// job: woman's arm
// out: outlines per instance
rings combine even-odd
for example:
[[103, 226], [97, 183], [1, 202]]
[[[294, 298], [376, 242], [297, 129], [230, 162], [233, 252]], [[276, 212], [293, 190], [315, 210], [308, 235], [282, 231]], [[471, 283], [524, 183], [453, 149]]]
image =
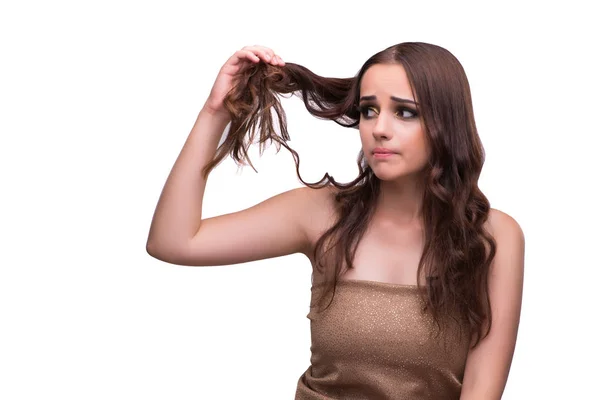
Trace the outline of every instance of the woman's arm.
[[202, 217], [202, 204], [206, 184], [206, 180], [201, 173], [201, 169], [214, 157], [219, 141], [224, 130], [229, 121], [225, 115], [216, 115], [204, 107], [200, 112], [196, 121], [172, 169], [164, 186], [154, 213], [147, 242], [147, 249], [148, 253], [160, 259], [171, 258], [180, 253], [198, 231]]
[[467, 358], [460, 400], [500, 400], [508, 378], [516, 342], [521, 310], [524, 276], [524, 255], [525, 241], [523, 232], [518, 223], [509, 215], [492, 208], [490, 212], [490, 224], [492, 233], [497, 244], [497, 251], [490, 270], [489, 285], [490, 298], [492, 313], [492, 324], [490, 332], [476, 347], [470, 350]]
[[152, 221], [146, 247], [149, 254], [164, 261], [184, 265], [218, 265], [239, 263], [300, 252], [307, 253], [309, 246], [307, 216], [320, 206], [321, 190], [302, 188], [291, 190], [268, 199], [246, 210], [203, 220], [201, 211], [206, 182], [202, 170], [214, 157], [223, 132], [230, 119], [223, 105], [223, 100], [232, 87], [233, 79], [245, 63], [265, 61], [280, 66], [284, 62], [269, 49], [259, 46], [249, 46], [235, 53], [222, 67], [207, 101], [200, 113], [169, 175], [159, 199]]

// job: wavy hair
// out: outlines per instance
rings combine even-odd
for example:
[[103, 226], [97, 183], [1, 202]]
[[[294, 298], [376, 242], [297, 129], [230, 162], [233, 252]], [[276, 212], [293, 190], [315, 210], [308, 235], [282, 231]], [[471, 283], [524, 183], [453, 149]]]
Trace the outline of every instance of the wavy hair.
[[[423, 295], [424, 311], [429, 309], [439, 329], [447, 316], [467, 326], [473, 347], [488, 334], [491, 328], [491, 308], [487, 283], [491, 263], [496, 252], [496, 242], [484, 228], [490, 209], [490, 203], [477, 184], [484, 163], [485, 153], [476, 128], [469, 84], [462, 65], [449, 51], [439, 46], [420, 42], [407, 42], [388, 47], [369, 58], [354, 78], [330, 78], [317, 75], [301, 65], [287, 62], [285, 66], [275, 66], [264, 63], [249, 64], [241, 72], [224, 101], [231, 118], [229, 133], [212, 161], [203, 168], [205, 178], [229, 153], [238, 165], [252, 165], [247, 152], [250, 145], [256, 142], [256, 131], [261, 155], [267, 142], [275, 142], [278, 153], [282, 145], [293, 154], [298, 177], [304, 185], [317, 189], [331, 184], [336, 187], [337, 222], [318, 239], [313, 253], [316, 271], [324, 278], [325, 289], [317, 302], [322, 306], [328, 296], [331, 304], [343, 264], [352, 269], [356, 249], [371, 220], [380, 191], [380, 182], [367, 163], [362, 149], [358, 156], [359, 176], [349, 183], [338, 183], [328, 173], [317, 183], [307, 183], [300, 176], [298, 154], [285, 143], [290, 140], [285, 116], [278, 95], [295, 95], [301, 98], [310, 114], [321, 119], [332, 120], [344, 127], [357, 128], [360, 119], [359, 104], [361, 78], [373, 64], [399, 64], [405, 69], [413, 94], [419, 101], [419, 110], [424, 123], [426, 137], [431, 149], [431, 157], [423, 172], [425, 176], [423, 198], [424, 247], [416, 276], [426, 275], [427, 289]], [[277, 122], [273, 119], [272, 110], [276, 112]]]

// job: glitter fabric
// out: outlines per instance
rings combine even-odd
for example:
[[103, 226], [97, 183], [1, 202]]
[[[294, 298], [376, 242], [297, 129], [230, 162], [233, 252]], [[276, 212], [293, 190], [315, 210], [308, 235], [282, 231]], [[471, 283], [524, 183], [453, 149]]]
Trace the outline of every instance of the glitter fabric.
[[[420, 298], [417, 286], [360, 280], [339, 280], [333, 301], [327, 310], [319, 312], [313, 307], [308, 315], [311, 326], [311, 365], [299, 379], [295, 400], [364, 399], [373, 400], [430, 399], [459, 400], [469, 343], [465, 335], [459, 336], [457, 325], [447, 325], [445, 341], [443, 333], [436, 337], [437, 329], [430, 314], [423, 314], [421, 310], [424, 304]], [[313, 300], [320, 287], [312, 287]]]

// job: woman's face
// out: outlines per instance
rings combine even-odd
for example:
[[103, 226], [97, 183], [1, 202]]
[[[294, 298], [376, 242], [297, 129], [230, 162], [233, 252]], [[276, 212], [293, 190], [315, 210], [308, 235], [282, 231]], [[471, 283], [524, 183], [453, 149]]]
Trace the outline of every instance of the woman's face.
[[[428, 162], [430, 154], [430, 150], [425, 135], [425, 130], [415, 102], [419, 100], [413, 98], [410, 85], [404, 69], [400, 64], [374, 64], [364, 73], [360, 88], [360, 101], [359, 105], [361, 112], [359, 128], [363, 151], [368, 164], [379, 179], [386, 181], [394, 180], [421, 172]], [[376, 148], [383, 148], [394, 153], [384, 156], [376, 153]]]

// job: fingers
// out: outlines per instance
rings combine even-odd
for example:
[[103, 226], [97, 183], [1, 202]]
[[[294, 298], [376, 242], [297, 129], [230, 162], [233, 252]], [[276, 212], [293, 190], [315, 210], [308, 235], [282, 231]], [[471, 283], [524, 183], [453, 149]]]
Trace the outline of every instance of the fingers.
[[285, 64], [285, 63], [281, 58], [280, 56], [276, 55], [276, 59], [277, 65], [284, 66]]
[[253, 53], [264, 61], [268, 63], [268, 62], [272, 62], [272, 60], [274, 60], [275, 55], [273, 50], [269, 48], [263, 46], [257, 45], [253, 46], [246, 46], [241, 50], [245, 50]]
[[261, 61], [275, 65], [283, 66], [285, 64], [281, 57], [275, 54], [273, 50], [269, 48], [262, 46], [257, 45], [253, 46], [246, 46], [241, 49], [234, 54], [235, 60], [231, 60], [233, 64], [236, 64], [243, 60], [248, 60], [257, 63]]

